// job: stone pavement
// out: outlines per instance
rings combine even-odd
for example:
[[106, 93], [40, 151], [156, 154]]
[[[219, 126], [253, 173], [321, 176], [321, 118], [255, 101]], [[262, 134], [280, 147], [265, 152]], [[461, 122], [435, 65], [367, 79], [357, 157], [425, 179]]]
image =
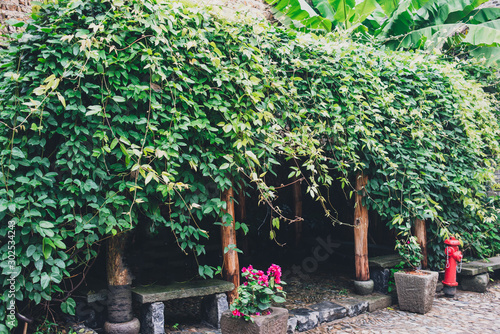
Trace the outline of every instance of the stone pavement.
[[345, 318], [324, 324], [305, 333], [313, 334], [334, 333], [357, 333], [361, 334], [384, 333], [469, 333], [500, 333], [500, 281], [496, 280], [495, 282], [490, 282], [486, 293], [477, 293], [458, 290], [454, 298], [445, 298], [442, 293], [438, 294], [434, 301], [432, 310], [428, 313], [423, 315], [400, 311], [397, 305], [370, 313], [365, 313], [352, 318]]

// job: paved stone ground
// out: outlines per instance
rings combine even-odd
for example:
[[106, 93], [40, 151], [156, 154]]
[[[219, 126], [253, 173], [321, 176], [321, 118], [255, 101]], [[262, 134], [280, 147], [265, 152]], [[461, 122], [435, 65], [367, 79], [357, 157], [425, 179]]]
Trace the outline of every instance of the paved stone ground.
[[392, 307], [370, 313], [366, 313], [352, 318], [345, 318], [324, 324], [305, 333], [312, 334], [335, 333], [357, 333], [361, 334], [384, 333], [465, 333], [500, 333], [500, 280], [490, 283], [486, 293], [477, 293], [458, 290], [456, 296], [451, 299], [439, 294], [435, 298], [432, 310], [428, 313], [423, 315], [400, 311], [396, 304]]

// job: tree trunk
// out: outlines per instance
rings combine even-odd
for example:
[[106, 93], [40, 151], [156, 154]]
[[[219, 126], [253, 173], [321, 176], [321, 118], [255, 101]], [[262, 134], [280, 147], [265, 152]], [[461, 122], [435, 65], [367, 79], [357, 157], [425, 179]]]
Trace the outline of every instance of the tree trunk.
[[222, 193], [222, 200], [226, 202], [226, 209], [224, 212], [228, 214], [232, 217], [232, 220], [226, 222], [222, 221], [223, 225], [221, 229], [223, 256], [224, 261], [223, 265], [224, 271], [224, 275], [226, 280], [233, 283], [236, 288], [228, 293], [228, 300], [230, 304], [238, 297], [237, 288], [240, 282], [238, 253], [232, 249], [225, 252], [226, 248], [233, 244], [236, 248], [235, 216], [234, 205], [234, 191], [232, 187]]
[[368, 218], [368, 211], [367, 207], [363, 205], [362, 200], [365, 195], [365, 187], [369, 178], [360, 171], [356, 176], [356, 187], [354, 219], [354, 229], [355, 261], [356, 281], [366, 281], [370, 279], [368, 260], [368, 227], [369, 223]]
[[425, 220], [417, 219], [415, 219], [414, 228], [414, 233], [421, 248], [422, 253], [423, 257], [421, 261], [421, 265], [423, 269], [428, 268], [427, 247], [426, 225], [426, 224]]
[[[299, 217], [302, 218], [302, 212], [303, 214], [302, 207], [303, 209], [302, 200], [302, 191], [301, 182], [297, 182], [297, 178], [294, 178], [295, 183], [293, 183], [293, 188], [294, 208], [295, 218]], [[301, 241], [302, 237], [302, 221], [298, 221], [294, 223], [295, 225], [295, 245], [297, 248]]]

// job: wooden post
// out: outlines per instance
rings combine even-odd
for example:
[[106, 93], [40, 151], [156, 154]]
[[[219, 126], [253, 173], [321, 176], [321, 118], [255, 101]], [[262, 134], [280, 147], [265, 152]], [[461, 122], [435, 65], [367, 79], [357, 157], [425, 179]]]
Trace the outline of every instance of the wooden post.
[[240, 282], [238, 253], [234, 250], [230, 250], [224, 254], [224, 250], [230, 245], [236, 245], [235, 219], [234, 202], [234, 191], [232, 187], [227, 190], [223, 191], [222, 196], [222, 200], [226, 202], [226, 209], [224, 212], [229, 214], [232, 218], [232, 221], [228, 222], [222, 221], [223, 225], [221, 228], [221, 235], [223, 254], [223, 261], [224, 275], [226, 280], [233, 283], [236, 288], [228, 293], [228, 300], [230, 304], [238, 297], [237, 288]]
[[370, 279], [368, 260], [368, 227], [369, 223], [368, 218], [368, 211], [367, 207], [363, 205], [362, 200], [365, 195], [365, 187], [368, 181], [368, 177], [361, 172], [356, 174], [356, 188], [354, 218], [354, 236], [355, 258], [355, 275], [357, 281], [366, 281]]
[[132, 306], [132, 302], [131, 285], [132, 281], [130, 273], [125, 261], [125, 250], [127, 246], [127, 233], [120, 233], [108, 239], [106, 271], [107, 269], [108, 290], [109, 288], [107, 305], [108, 311], [108, 320], [105, 324], [105, 332], [110, 333], [135, 334], [139, 332], [140, 324], [138, 320], [133, 317]]
[[427, 251], [427, 243], [426, 228], [426, 224], [425, 220], [419, 219], [415, 219], [414, 228], [414, 233], [421, 248], [422, 253], [423, 257], [421, 261], [421, 265], [423, 269], [427, 268], [428, 264]]
[[[246, 219], [246, 205], [245, 186], [243, 182], [241, 182], [240, 185], [240, 189], [238, 193], [238, 197], [237, 216], [239, 222], [241, 223], [245, 223]], [[243, 230], [244, 229], [239, 229], [239, 230], [241, 245], [240, 249], [242, 250], [244, 255], [249, 255], [249, 252], [248, 239]]]
[[[302, 191], [301, 182], [297, 180], [296, 176], [294, 179], [293, 188], [294, 208], [295, 218], [299, 217], [302, 218]], [[299, 245], [302, 238], [302, 221], [296, 221], [295, 224], [295, 244], [296, 248]]]

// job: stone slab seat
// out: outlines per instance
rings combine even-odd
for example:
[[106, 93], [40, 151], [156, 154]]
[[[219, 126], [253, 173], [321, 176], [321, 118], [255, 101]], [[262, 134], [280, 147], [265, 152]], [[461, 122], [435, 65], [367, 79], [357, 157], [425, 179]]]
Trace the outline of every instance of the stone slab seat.
[[381, 269], [392, 268], [399, 264], [403, 259], [402, 258], [399, 254], [388, 254], [390, 255], [386, 255], [369, 258], [369, 267], [372, 268], [377, 268]]
[[174, 283], [167, 285], [152, 285], [136, 287], [132, 289], [133, 300], [143, 305], [142, 308], [141, 334], [164, 334], [164, 301], [194, 297], [199, 297], [204, 296], [201, 307], [202, 319], [216, 328], [220, 328], [220, 321], [222, 313], [229, 308], [225, 293], [234, 289], [234, 283], [216, 279], [209, 279], [179, 283]]
[[386, 294], [388, 293], [388, 288], [390, 273], [389, 269], [394, 267], [399, 264], [403, 260], [399, 254], [390, 254], [388, 255], [380, 256], [369, 258], [370, 276], [374, 283], [374, 291]]
[[464, 276], [473, 276], [485, 273], [487, 273], [491, 270], [496, 270], [500, 269], [500, 256], [495, 257], [485, 260], [480, 260], [462, 264], [462, 270], [460, 274]]
[[167, 301], [169, 300], [210, 295], [227, 292], [233, 290], [235, 285], [231, 282], [215, 279], [208, 279], [206, 280], [194, 281], [179, 283], [174, 283], [167, 285], [150, 285], [137, 287], [132, 289], [132, 293], [134, 300], [142, 304]]

